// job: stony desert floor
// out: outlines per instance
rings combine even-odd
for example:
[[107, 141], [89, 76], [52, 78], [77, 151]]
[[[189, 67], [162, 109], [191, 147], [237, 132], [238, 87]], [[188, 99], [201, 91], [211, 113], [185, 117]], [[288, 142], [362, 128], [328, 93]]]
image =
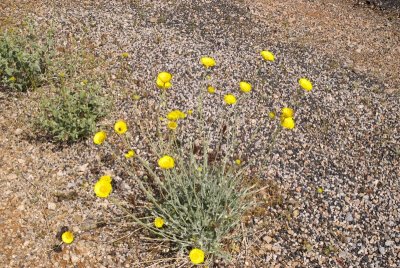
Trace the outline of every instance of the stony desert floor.
[[[234, 257], [231, 261], [218, 260], [213, 267], [400, 267], [400, 182], [400, 19], [396, 10], [381, 10], [342, 0], [241, 0], [176, 0], [164, 1], [142, 0], [53, 1], [3, 0], [0, 4], [0, 27], [10, 27], [29, 17], [39, 26], [54, 27], [58, 51], [72, 52], [83, 51], [91, 60], [82, 76], [105, 77], [104, 93], [114, 100], [112, 112], [102, 121], [101, 125], [111, 125], [117, 118], [124, 118], [130, 123], [143, 119], [137, 110], [145, 111], [154, 105], [153, 78], [160, 69], [169, 69], [178, 77], [170, 98], [171, 105], [184, 110], [192, 109], [201, 81], [194, 73], [199, 72], [198, 59], [203, 55], [211, 55], [217, 59], [215, 82], [221, 90], [216, 98], [234, 88], [238, 80], [244, 77], [255, 83], [267, 80], [266, 87], [256, 89], [239, 110], [244, 124], [252, 129], [268, 115], [269, 106], [278, 109], [291, 99], [298, 77], [307, 76], [314, 82], [314, 89], [296, 111], [298, 127], [278, 140], [268, 169], [261, 178], [269, 187], [259, 197], [265, 204], [254, 210], [242, 223], [243, 239], [230, 246]], [[190, 267], [190, 263], [169, 252], [168, 245], [146, 240], [140, 230], [118, 220], [121, 212], [107, 200], [96, 200], [91, 186], [98, 176], [105, 171], [113, 172], [117, 178], [116, 197], [140, 199], [137, 187], [110, 163], [92, 143], [91, 138], [72, 144], [56, 144], [36, 135], [30, 126], [46, 87], [27, 93], [0, 91], [0, 198], [0, 267]], [[69, 226], [78, 236], [72, 245], [63, 245], [59, 253], [52, 248], [57, 244], [56, 234], [62, 226]], [[273, 50], [278, 60], [266, 70], [258, 64], [259, 50]], [[129, 52], [130, 76], [120, 78], [118, 58], [122, 52]], [[205, 99], [210, 114], [220, 107], [219, 99]], [[133, 93], [143, 96], [137, 105], [130, 97]], [[271, 133], [269, 127], [257, 129], [266, 136]]]

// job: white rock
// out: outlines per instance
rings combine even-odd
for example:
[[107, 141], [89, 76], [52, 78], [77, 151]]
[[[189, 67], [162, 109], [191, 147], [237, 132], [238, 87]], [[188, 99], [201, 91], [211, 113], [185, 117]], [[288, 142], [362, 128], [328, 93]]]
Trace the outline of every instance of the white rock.
[[268, 236], [264, 236], [263, 239], [267, 244], [268, 242], [268, 244], [272, 242], [273, 238], [272, 240], [272, 237]]
[[56, 204], [52, 202], [49, 202], [48, 205], [48, 209], [51, 210], [55, 210], [56, 208]]

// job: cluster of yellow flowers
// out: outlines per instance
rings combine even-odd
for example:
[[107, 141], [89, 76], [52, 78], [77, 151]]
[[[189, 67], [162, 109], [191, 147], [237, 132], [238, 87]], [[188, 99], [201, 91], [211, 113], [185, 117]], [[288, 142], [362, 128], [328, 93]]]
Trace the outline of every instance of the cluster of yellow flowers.
[[174, 130], [177, 128], [178, 124], [177, 122], [178, 120], [186, 118], [187, 115], [183, 112], [180, 110], [173, 110], [169, 112], [166, 117], [167, 117], [168, 121], [169, 119], [167, 126], [169, 129]]
[[286, 107], [284, 107], [281, 111], [281, 126], [287, 129], [292, 129], [295, 127], [294, 114], [294, 110], [290, 108]]
[[172, 76], [170, 73], [166, 72], [160, 72], [157, 77], [156, 82], [157, 86], [163, 89], [167, 89], [171, 87], [172, 86], [171, 82]]
[[[101, 198], [106, 198], [112, 193], [112, 180], [110, 175], [104, 175], [94, 184], [94, 191], [96, 195]], [[295, 113], [293, 109], [285, 106], [281, 111], [280, 116], [280, 122], [282, 127], [286, 129], [293, 129], [295, 125], [294, 115]], [[180, 110], [177, 109], [169, 111], [166, 117], [168, 121], [167, 127], [173, 130], [177, 128], [179, 120], [186, 118], [186, 114]], [[160, 72], [157, 77], [156, 82], [157, 86], [163, 89], [167, 89], [171, 87], [172, 74], [165, 72]], [[175, 159], [170, 155], [166, 154], [159, 158], [157, 163], [160, 168], [164, 170], [174, 169], [175, 165]], [[189, 253], [189, 258], [193, 264], [200, 264], [204, 262], [205, 256], [205, 252], [198, 248], [193, 248]], [[128, 127], [125, 121], [119, 119], [114, 125], [114, 130], [117, 134], [122, 135], [128, 131]], [[108, 134], [104, 131], [99, 131], [93, 136], [93, 141], [96, 145], [100, 145], [104, 143]], [[211, 57], [202, 57], [199, 62], [207, 69], [216, 66], [216, 61]], [[306, 78], [300, 78], [299, 83], [300, 87], [307, 91], [311, 91], [313, 87], [311, 82]], [[252, 89], [252, 85], [246, 81], [242, 81], [238, 83], [240, 91], [244, 93], [249, 93]], [[263, 59], [267, 61], [274, 62], [276, 58], [272, 52], [265, 50], [260, 53]], [[234, 105], [237, 101], [235, 95], [231, 94], [225, 94], [223, 100], [228, 105]], [[66, 243], [72, 243], [74, 238], [72, 233], [68, 231], [62, 235], [62, 240]], [[153, 223], [156, 228], [163, 228], [165, 222], [162, 217], [156, 217]], [[135, 150], [129, 150], [123, 155], [128, 159], [135, 156]], [[206, 90], [211, 94], [215, 93], [215, 88], [210, 85]], [[274, 112], [269, 112], [268, 117], [273, 120], [276, 117]], [[237, 159], [234, 161], [236, 165], [241, 165], [241, 160]], [[127, 53], [123, 53], [121, 58], [126, 58], [130, 55]], [[189, 109], [188, 114], [193, 113]]]

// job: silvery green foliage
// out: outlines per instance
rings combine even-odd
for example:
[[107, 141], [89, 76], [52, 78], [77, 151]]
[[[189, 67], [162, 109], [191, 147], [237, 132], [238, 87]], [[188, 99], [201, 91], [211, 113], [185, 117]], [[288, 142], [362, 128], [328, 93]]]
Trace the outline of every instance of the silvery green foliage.
[[54, 141], [76, 141], [89, 135], [94, 132], [98, 120], [105, 115], [105, 100], [98, 95], [96, 87], [89, 84], [84, 86], [80, 85], [71, 89], [63, 86], [54, 97], [44, 97], [42, 101], [40, 112], [37, 122], [38, 129], [45, 131]]
[[51, 54], [52, 40], [50, 34], [45, 41], [41, 40], [34, 34], [32, 29], [27, 31], [21, 30], [10, 30], [0, 34], [0, 86], [1, 86], [19, 91], [25, 91], [31, 88], [35, 88], [41, 85], [45, 79], [44, 75], [48, 65]]

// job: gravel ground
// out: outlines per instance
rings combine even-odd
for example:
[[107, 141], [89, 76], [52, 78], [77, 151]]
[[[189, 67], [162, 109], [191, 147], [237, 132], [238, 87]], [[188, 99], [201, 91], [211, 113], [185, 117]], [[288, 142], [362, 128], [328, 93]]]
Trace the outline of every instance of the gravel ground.
[[[226, 0], [176, 1], [65, 1], [56, 5], [40, 0], [34, 7], [22, 0], [17, 12], [11, 2], [0, 4], [0, 15], [15, 14], [14, 21], [28, 13], [35, 15], [35, 21], [43, 25], [53, 18], [57, 31], [57, 44], [60, 49], [74, 46], [93, 54], [102, 64], [97, 71], [107, 74], [106, 92], [115, 99], [116, 110], [101, 125], [111, 125], [116, 118], [126, 118], [132, 125], [154, 108], [157, 92], [153, 88], [154, 76], [161, 70], [168, 70], [175, 74], [174, 86], [169, 95], [169, 106], [184, 110], [193, 109], [198, 90], [204, 86], [198, 61], [202, 55], [211, 55], [219, 62], [210, 81], [217, 84], [218, 94], [205, 98], [206, 111], [211, 116], [222, 112], [221, 101], [223, 94], [235, 91], [239, 80], [248, 80], [256, 86], [250, 97], [239, 101], [238, 112], [245, 115], [240, 119], [250, 128], [242, 130], [243, 138], [262, 121], [266, 128], [259, 129], [259, 142], [242, 148], [248, 158], [264, 161], [262, 147], [267, 141], [273, 127], [265, 118], [271, 107], [278, 109], [292, 101], [298, 78], [306, 75], [314, 82], [315, 90], [304, 98], [301, 106], [295, 108], [298, 128], [281, 136], [272, 155], [271, 165], [262, 175], [263, 182], [270, 186], [256, 198], [266, 201], [243, 221], [246, 238], [235, 245], [238, 251], [231, 263], [217, 262], [216, 267], [400, 267], [399, 193], [400, 161], [399, 87], [400, 59], [398, 19], [394, 15], [353, 6], [348, 1], [271, 1], [230, 1]], [[167, 252], [168, 245], [154, 245], [141, 238], [140, 230], [119, 224], [102, 225], [97, 222], [114, 220], [121, 213], [106, 200], [97, 200], [92, 193], [92, 183], [105, 171], [114, 172], [118, 185], [114, 195], [141, 199], [133, 184], [88, 140], [71, 145], [57, 145], [34, 138], [28, 126], [44, 88], [35, 92], [23, 94], [0, 92], [0, 127], [3, 133], [0, 138], [0, 178], [1, 183], [0, 226], [3, 230], [0, 242], [0, 254], [3, 267], [180, 267], [175, 263], [156, 263], [152, 265], [146, 261], [174, 256]], [[70, 226], [78, 236], [73, 244], [62, 247], [62, 252], [54, 252], [51, 247], [58, 242], [55, 237], [61, 226]], [[129, 64], [133, 73], [124, 79], [118, 76], [121, 52], [130, 52]], [[260, 63], [258, 53], [263, 48], [274, 52], [277, 59], [274, 64]], [[136, 110], [128, 96], [133, 93], [144, 96]], [[1, 23], [13, 23], [12, 15], [8, 15]]]
[[400, 11], [400, 2], [397, 0], [358, 0], [357, 3], [357, 4], [361, 4], [369, 6], [376, 6], [385, 9], [390, 9]]

